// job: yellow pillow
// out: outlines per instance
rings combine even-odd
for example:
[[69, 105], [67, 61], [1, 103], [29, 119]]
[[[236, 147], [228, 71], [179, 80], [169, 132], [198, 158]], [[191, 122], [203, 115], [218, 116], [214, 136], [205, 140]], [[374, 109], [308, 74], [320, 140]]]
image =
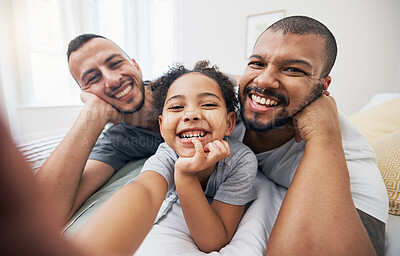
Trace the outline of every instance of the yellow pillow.
[[376, 153], [377, 157], [377, 163], [387, 189], [389, 200], [389, 214], [400, 215], [400, 130], [399, 130], [377, 140], [371, 144]]
[[365, 110], [357, 113], [349, 117], [349, 118], [363, 133], [367, 138], [369, 143], [372, 143], [378, 139], [384, 136], [392, 133], [400, 129], [400, 98], [396, 98]]

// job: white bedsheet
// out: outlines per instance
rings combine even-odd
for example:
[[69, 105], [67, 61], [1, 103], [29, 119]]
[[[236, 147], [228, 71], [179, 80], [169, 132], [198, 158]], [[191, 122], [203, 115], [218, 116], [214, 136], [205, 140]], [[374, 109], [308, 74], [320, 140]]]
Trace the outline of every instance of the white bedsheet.
[[186, 255], [190, 256], [199, 255], [219, 255], [240, 256], [265, 255], [266, 242], [271, 231], [283, 199], [287, 190], [277, 185], [268, 179], [262, 174], [258, 172], [255, 185], [257, 192], [257, 198], [250, 206], [245, 213], [231, 242], [218, 252], [204, 253], [200, 251], [194, 243], [185, 222], [179, 202], [175, 203], [170, 211], [163, 220], [154, 226], [138, 250], [135, 255], [142, 256], [146, 255], [151, 256], [158, 255], [156, 256]]

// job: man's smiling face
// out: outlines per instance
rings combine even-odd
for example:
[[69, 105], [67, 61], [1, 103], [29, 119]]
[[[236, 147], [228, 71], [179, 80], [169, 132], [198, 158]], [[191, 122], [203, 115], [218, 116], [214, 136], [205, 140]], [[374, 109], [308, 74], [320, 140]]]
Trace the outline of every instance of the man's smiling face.
[[71, 53], [69, 60], [69, 67], [72, 75], [81, 87], [83, 91], [92, 93], [110, 104], [120, 112], [125, 113], [133, 113], [139, 110], [143, 106], [144, 100], [144, 90], [143, 83], [139, 66], [134, 61], [130, 60], [120, 48], [112, 42], [103, 38], [94, 38], [87, 42], [78, 49]]
[[321, 94], [325, 88], [326, 90], [331, 78], [329, 76], [320, 78], [324, 65], [324, 49], [325, 41], [323, 37], [313, 34], [300, 35], [288, 33], [285, 35], [279, 31], [275, 31], [268, 30], [261, 35], [256, 44], [240, 83], [240, 89], [239, 93], [241, 108], [241, 114], [247, 127], [253, 130], [261, 132], [265, 132], [283, 125], [291, 121], [292, 117], [300, 111]]

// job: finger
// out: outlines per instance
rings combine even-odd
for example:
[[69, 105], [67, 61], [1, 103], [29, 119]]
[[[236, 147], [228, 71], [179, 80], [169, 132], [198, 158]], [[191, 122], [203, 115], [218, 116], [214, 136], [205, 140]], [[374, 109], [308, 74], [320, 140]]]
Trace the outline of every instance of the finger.
[[224, 140], [222, 140], [222, 144], [223, 144], [227, 151], [227, 155], [228, 157], [231, 153], [230, 152], [230, 147], [228, 142]]
[[199, 154], [204, 154], [204, 149], [201, 142], [200, 141], [196, 139], [192, 139], [192, 143], [194, 144], [195, 150], [195, 156]]
[[222, 142], [217, 140], [210, 143], [210, 152], [207, 157], [207, 161], [210, 163], [212, 162], [216, 162], [227, 157], [228, 156], [227, 154], [228, 150], [223, 146]]
[[226, 141], [222, 140], [216, 140], [212, 143], [219, 149], [221, 155], [225, 155], [229, 154], [229, 146]]
[[205, 153], [209, 153], [210, 151], [210, 145], [212, 148], [212, 142], [208, 143], [204, 146], [204, 151]]

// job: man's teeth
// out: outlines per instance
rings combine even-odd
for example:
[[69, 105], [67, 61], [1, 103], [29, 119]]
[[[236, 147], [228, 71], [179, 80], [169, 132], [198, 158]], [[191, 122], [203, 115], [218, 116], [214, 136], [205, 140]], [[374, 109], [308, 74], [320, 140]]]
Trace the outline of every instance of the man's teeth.
[[200, 138], [205, 136], [207, 134], [203, 131], [200, 131], [196, 132], [186, 132], [179, 134], [179, 137], [185, 139], [196, 138]]
[[269, 106], [274, 106], [278, 104], [278, 102], [274, 100], [263, 98], [265, 97], [261, 97], [256, 95], [252, 95], [251, 98], [253, 101], [259, 104]]
[[126, 86], [128, 87], [121, 92], [119, 93], [115, 96], [118, 100], [119, 99], [123, 97], [129, 93], [132, 89], [132, 86], [130, 85], [128, 86]]

